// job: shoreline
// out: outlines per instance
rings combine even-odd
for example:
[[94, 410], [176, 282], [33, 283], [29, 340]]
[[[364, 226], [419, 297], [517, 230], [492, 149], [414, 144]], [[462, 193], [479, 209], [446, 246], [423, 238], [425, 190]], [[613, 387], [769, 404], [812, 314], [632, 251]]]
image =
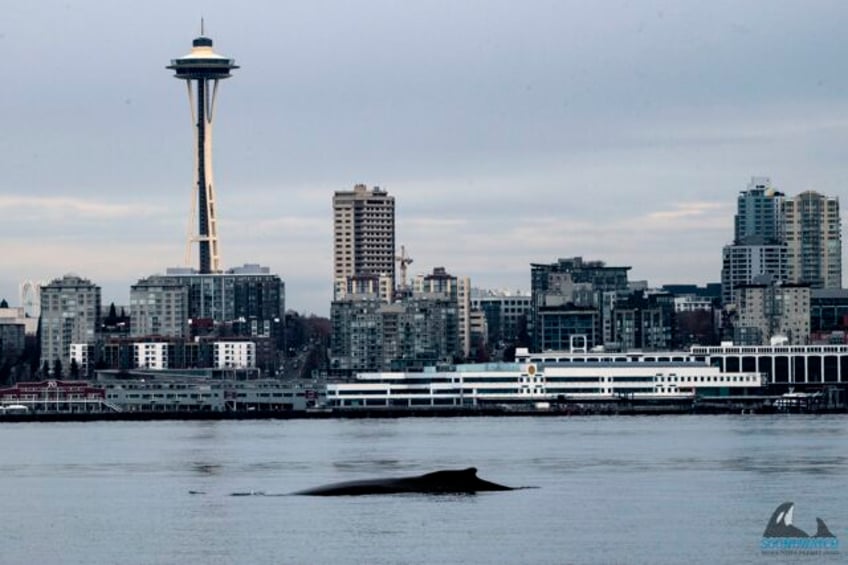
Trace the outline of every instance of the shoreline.
[[387, 408], [362, 408], [335, 410], [275, 411], [179, 412], [140, 412], [56, 413], [9, 414], [0, 415], [0, 423], [29, 423], [123, 421], [217, 421], [278, 420], [338, 420], [361, 419], [511, 417], [657, 416], [682, 415], [745, 415], [802, 414], [848, 414], [848, 409], [844, 408], [809, 410], [788, 410], [780, 411], [766, 406], [745, 408], [726, 406], [612, 406], [606, 406], [554, 409], [515, 408], [505, 409], [500, 407], [484, 408], [412, 408], [397, 409]]

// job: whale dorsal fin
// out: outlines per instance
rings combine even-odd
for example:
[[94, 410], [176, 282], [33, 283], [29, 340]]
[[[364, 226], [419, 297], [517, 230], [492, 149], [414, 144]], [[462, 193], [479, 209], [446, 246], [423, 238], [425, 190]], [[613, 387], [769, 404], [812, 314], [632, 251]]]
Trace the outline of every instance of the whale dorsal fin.
[[817, 517], [816, 519], [817, 525], [817, 530], [814, 537], [819, 538], [834, 538], [835, 536], [828, 528], [822, 519]]

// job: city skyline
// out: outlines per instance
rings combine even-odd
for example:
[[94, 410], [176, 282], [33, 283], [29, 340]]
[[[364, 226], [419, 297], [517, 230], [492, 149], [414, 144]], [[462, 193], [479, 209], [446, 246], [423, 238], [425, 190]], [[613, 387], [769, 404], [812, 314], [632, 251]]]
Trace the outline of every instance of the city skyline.
[[362, 8], [331, 2], [281, 7], [271, 3], [236, 9], [223, 3], [177, 7], [158, 2], [130, 11], [129, 3], [11, 6], [0, 39], [7, 50], [9, 85], [0, 95], [6, 111], [0, 165], [0, 208], [4, 221], [0, 297], [17, 304], [18, 284], [27, 279], [53, 280], [71, 271], [103, 287], [103, 302], [127, 303], [131, 284], [182, 263], [191, 183], [191, 138], [182, 92], [162, 67], [198, 34], [201, 14], [215, 45], [242, 65], [239, 78], [220, 93], [227, 110], [218, 117], [216, 145], [219, 225], [222, 268], [260, 262], [286, 281], [289, 308], [326, 315], [332, 296], [332, 194], [361, 183], [383, 187], [397, 199], [397, 240], [414, 260], [411, 275], [440, 266], [457, 275], [470, 276], [473, 286], [530, 289], [530, 263], [580, 255], [633, 267], [631, 278], [656, 284], [719, 281], [722, 247], [732, 241], [736, 197], [752, 176], [767, 176], [789, 197], [808, 190], [839, 197], [848, 181], [842, 150], [848, 141], [848, 85], [839, 65], [841, 24], [848, 19], [848, 7], [837, 3], [724, 5], [692, 6], [663, 2], [595, 7], [538, 1], [526, 4], [429, 2], [407, 7], [379, 1]]

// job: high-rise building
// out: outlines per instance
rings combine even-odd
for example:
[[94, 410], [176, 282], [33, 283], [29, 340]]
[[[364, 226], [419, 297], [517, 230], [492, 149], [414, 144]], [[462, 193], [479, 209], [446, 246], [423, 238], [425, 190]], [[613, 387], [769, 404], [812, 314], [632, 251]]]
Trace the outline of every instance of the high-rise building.
[[68, 374], [71, 358], [71, 345], [76, 344], [92, 346], [96, 344], [101, 323], [101, 288], [90, 281], [74, 275], [66, 275], [62, 278], [54, 280], [50, 283], [41, 287], [40, 295], [41, 311], [41, 355], [42, 363], [47, 362], [53, 372], [56, 361], [60, 362], [64, 373]]
[[788, 257], [788, 277], [792, 282], [809, 284], [813, 288], [842, 288], [841, 241], [841, 224], [838, 198], [826, 196], [813, 191], [807, 191], [785, 201], [784, 206], [785, 229]]
[[365, 275], [388, 276], [391, 282], [391, 290], [395, 289], [395, 199], [385, 191], [376, 186], [370, 191], [365, 185], [357, 184], [352, 191], [335, 191], [333, 199], [334, 221], [334, 298], [343, 294], [349, 278]]
[[201, 28], [201, 36], [194, 39], [191, 52], [183, 57], [173, 60], [167, 68], [175, 71], [175, 77], [186, 81], [195, 131], [195, 175], [192, 220], [192, 228], [196, 212], [197, 234], [192, 236], [194, 229], [189, 230], [189, 239], [187, 243], [186, 260], [188, 264], [191, 244], [197, 241], [199, 248], [199, 273], [206, 274], [220, 271], [212, 161], [212, 129], [218, 81], [230, 77], [230, 71], [238, 68], [233, 61], [214, 52], [212, 39], [204, 36]]
[[736, 288], [742, 285], [751, 284], [757, 276], [769, 275], [775, 282], [787, 281], [787, 252], [785, 242], [785, 230], [782, 213], [783, 194], [772, 187], [770, 179], [766, 177], [752, 177], [747, 189], [741, 192], [737, 201], [737, 211], [734, 221], [734, 242], [723, 249], [722, 275], [722, 298], [725, 305], [734, 302]]
[[734, 244], [743, 245], [781, 244], [784, 238], [781, 208], [784, 195], [773, 188], [769, 177], [752, 177], [746, 190], [741, 192], [737, 201], [737, 212], [734, 223], [735, 227]]

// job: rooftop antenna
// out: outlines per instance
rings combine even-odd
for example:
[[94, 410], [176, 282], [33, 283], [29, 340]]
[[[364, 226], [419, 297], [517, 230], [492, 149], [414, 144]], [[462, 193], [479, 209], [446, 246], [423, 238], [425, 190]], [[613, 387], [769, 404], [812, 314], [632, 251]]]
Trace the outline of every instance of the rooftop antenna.
[[203, 36], [204, 36], [204, 19], [201, 15], [201, 26], [200, 35]]

